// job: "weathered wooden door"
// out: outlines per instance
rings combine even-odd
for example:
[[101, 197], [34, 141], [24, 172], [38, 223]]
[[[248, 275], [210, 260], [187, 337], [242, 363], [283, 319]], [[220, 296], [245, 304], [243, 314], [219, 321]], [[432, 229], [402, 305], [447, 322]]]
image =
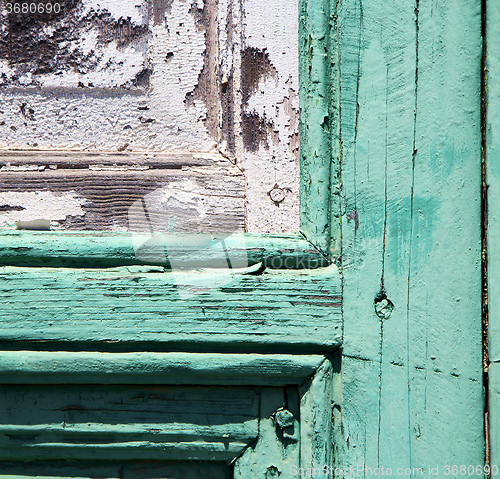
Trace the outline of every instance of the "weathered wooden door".
[[[146, 30], [122, 21], [110, 28], [110, 16], [92, 17], [103, 33], [114, 27], [126, 39], [120, 48], [137, 45], [137, 55], [122, 59], [136, 74], [122, 81], [141, 101], [132, 105], [137, 118], [120, 111], [110, 118], [110, 134], [124, 154], [129, 130], [137, 147], [183, 140], [182, 148], [217, 141], [219, 153], [145, 156], [125, 164], [101, 150], [97, 108], [83, 132], [75, 124], [63, 149], [84, 134], [95, 137], [98, 161], [78, 169], [103, 179], [89, 203], [106, 198], [100, 208], [91, 207], [99, 230], [116, 217], [118, 229], [126, 216], [123, 204], [106, 220], [106, 204], [121, 187], [116, 178], [143, 185], [148, 174], [130, 174], [129, 164], [162, 170], [151, 175], [159, 187], [167, 169], [176, 171], [170, 198], [216, 191], [214, 205], [229, 196], [224, 210], [210, 209], [202, 230], [226, 234], [201, 247], [192, 237], [171, 232], [191, 230], [183, 213], [202, 204], [192, 195], [176, 215], [183, 226], [178, 229], [167, 222], [164, 230], [138, 238], [128, 233], [3, 231], [0, 240], [2, 304], [0, 338], [0, 477], [52, 478], [75, 477], [281, 479], [295, 477], [476, 477], [484, 475], [484, 410], [481, 330], [481, 5], [475, 1], [303, 0], [298, 15], [301, 96], [300, 234], [245, 234], [243, 244], [227, 234], [241, 230], [244, 213], [240, 171], [235, 171], [226, 187], [217, 182], [220, 155], [232, 159], [245, 152], [249, 173], [259, 175], [258, 160], [268, 155], [261, 187], [247, 185], [247, 195], [255, 199], [264, 191], [269, 203], [247, 200], [247, 231], [290, 231], [287, 215], [292, 218], [294, 186], [283, 183], [290, 161], [280, 153], [284, 140], [275, 133], [298, 112], [283, 98], [271, 100], [274, 119], [258, 92], [283, 92], [294, 78], [281, 82], [266, 52], [254, 45], [248, 50], [233, 49], [233, 63], [247, 59], [266, 73], [260, 79], [238, 67], [217, 65], [220, 75], [165, 105], [140, 91], [155, 74], [139, 54]], [[146, 6], [153, 34], [192, 36], [221, 22], [221, 10], [231, 25], [242, 25], [240, 2], [187, 2], [173, 0]], [[26, 181], [52, 192], [59, 166], [70, 171], [74, 159], [66, 152], [48, 157], [22, 154], [22, 165], [6, 160], [2, 186], [26, 200]], [[27, 127], [37, 111], [26, 100], [17, 105], [24, 121], [10, 125], [16, 106], [14, 96], [43, 86], [20, 83], [2, 89], [9, 131], [23, 131], [19, 141], [28, 141]], [[178, 51], [158, 49], [158, 81], [196, 84], [184, 59], [173, 69]], [[187, 111], [206, 125], [181, 132], [164, 118]], [[162, 24], [172, 11], [191, 21], [203, 6], [211, 12], [186, 33], [181, 22]], [[75, 86], [97, 100], [116, 85]], [[263, 3], [248, 2], [258, 13], [248, 24], [270, 21]], [[235, 43], [221, 27], [208, 49]], [[77, 226], [94, 230], [92, 215], [81, 214], [75, 205]], [[72, 186], [54, 196], [74, 205], [77, 175]], [[191, 188], [182, 175], [189, 168], [202, 190]], [[137, 194], [124, 193], [128, 206], [149, 192], [146, 187]], [[8, 82], [27, 82], [41, 72], [16, 78], [5, 72]], [[214, 269], [214, 255], [231, 263]], [[296, 148], [297, 136], [289, 136], [287, 152]], [[16, 135], [9, 132], [4, 146], [15, 144]], [[75, 226], [70, 214], [62, 226]], [[215, 96], [222, 109], [211, 110]], [[34, 169], [50, 173], [45, 181]], [[286, 12], [286, 3], [272, 2]], [[271, 21], [278, 32], [284, 24]], [[240, 131], [230, 123], [241, 121]]]
[[[339, 379], [338, 357], [332, 355], [340, 344], [340, 275], [332, 262], [297, 234], [238, 236], [241, 232], [283, 233], [298, 230], [298, 2], [277, 0], [267, 5], [253, 0], [120, 2], [104, 0], [36, 3], [2, 2], [0, 44], [2, 75], [0, 119], [2, 156], [0, 204], [1, 215], [2, 301], [0, 384], [0, 477], [212, 478], [289, 477], [292, 467], [317, 461], [333, 464], [332, 421], [333, 383]], [[13, 222], [48, 218], [54, 231], [15, 231]], [[312, 444], [314, 432], [325, 434], [325, 444]], [[196, 232], [221, 234], [223, 241], [207, 237]]]

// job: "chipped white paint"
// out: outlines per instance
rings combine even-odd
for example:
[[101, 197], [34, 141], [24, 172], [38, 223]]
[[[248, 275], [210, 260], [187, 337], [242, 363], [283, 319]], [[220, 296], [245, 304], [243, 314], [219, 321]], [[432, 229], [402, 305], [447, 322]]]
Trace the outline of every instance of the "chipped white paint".
[[[66, 41], [57, 45], [74, 60], [59, 63], [49, 72], [35, 73], [29, 68], [17, 68], [6, 60], [0, 59], [0, 150], [12, 149], [141, 152], [220, 152], [235, 161], [246, 177], [246, 230], [252, 232], [278, 232], [297, 231], [299, 226], [298, 101], [298, 0], [274, 0], [265, 3], [258, 0], [220, 0], [213, 4], [218, 16], [218, 28], [207, 31], [208, 22], [200, 23], [199, 12], [211, 2], [200, 0], [139, 0], [132, 2], [117, 0], [82, 0], [73, 14], [72, 21], [83, 22]], [[245, 77], [245, 49], [254, 49], [268, 56], [271, 73], [260, 72], [260, 79], [249, 97], [244, 95], [242, 82]], [[195, 209], [207, 216], [223, 217], [225, 208], [228, 215], [234, 214], [222, 196], [210, 197], [210, 201], [199, 203], [200, 194], [194, 203], [184, 199], [180, 203], [195, 205]], [[254, 128], [243, 119], [249, 113], [265, 123], [266, 137], [256, 148], [249, 148], [244, 141], [245, 133]], [[200, 80], [205, 80], [208, 50], [217, 59], [208, 66], [217, 83], [210, 96], [200, 94]], [[54, 22], [37, 32], [41, 40], [55, 40], [60, 26]], [[232, 81], [231, 112], [222, 107], [220, 93]], [[178, 196], [195, 194], [193, 189], [180, 190], [185, 184], [175, 180], [172, 184]], [[92, 170], [124, 170], [123, 166], [102, 165], [97, 160]], [[228, 136], [222, 133], [222, 125], [232, 125], [233, 144], [228, 148]], [[5, 14], [0, 14], [0, 26], [6, 29]], [[224, 167], [230, 176], [233, 166], [227, 160]], [[215, 128], [209, 129], [210, 118], [215, 118]], [[224, 183], [224, 177], [216, 177], [214, 183]], [[145, 170], [148, 166], [137, 166], [137, 170]], [[204, 227], [204, 220], [194, 230]], [[80, 62], [73, 59], [91, 58]], [[74, 208], [68, 202], [68, 212]], [[279, 201], [274, 193], [279, 190]], [[37, 167], [25, 166], [31, 171]]]
[[[274, 73], [261, 78], [257, 88], [250, 97], [245, 108], [245, 113], [256, 114], [270, 126], [267, 136], [267, 145], [260, 144], [258, 150], [254, 152], [243, 150], [240, 163], [244, 169], [247, 180], [247, 230], [251, 232], [278, 232], [295, 231], [299, 229], [299, 165], [298, 130], [298, 0], [273, 0], [269, 3], [258, 0], [244, 0], [244, 13], [243, 28], [244, 48], [254, 48], [267, 53], [270, 63], [274, 69]], [[285, 192], [285, 199], [279, 203], [274, 203], [269, 194], [276, 185]]]
[[86, 201], [71, 191], [63, 193], [57, 194], [47, 191], [25, 192], [0, 192], [0, 206], [3, 210], [7, 207], [14, 208], [18, 208], [18, 210], [4, 211], [0, 211], [0, 227], [12, 226], [17, 221], [29, 221], [42, 218], [52, 221], [62, 221], [69, 216], [81, 216], [86, 213], [81, 207]]
[[[103, 150], [115, 151], [125, 145], [127, 150], [142, 151], [161, 151], [181, 149], [192, 151], [209, 151], [216, 146], [203, 123], [206, 113], [205, 105], [196, 100], [189, 107], [185, 102], [186, 95], [195, 90], [203, 66], [205, 47], [205, 32], [196, 25], [190, 2], [174, 0], [164, 22], [155, 26], [153, 18], [148, 18], [148, 10], [140, 1], [138, 10], [134, 4], [115, 0], [87, 0], [79, 11], [77, 20], [84, 20], [92, 10], [104, 15], [109, 11], [115, 23], [129, 16], [132, 28], [140, 28], [146, 23], [149, 33], [143, 33], [122, 46], [115, 40], [103, 45], [98, 27], [90, 22], [87, 27], [79, 30], [77, 38], [70, 42], [69, 51], [79, 56], [91, 55], [95, 64], [89, 71], [79, 72], [84, 67], [62, 68], [49, 74], [34, 75], [27, 73], [14, 80], [18, 74], [14, 67], [9, 68], [5, 60], [0, 65], [0, 73], [6, 73], [7, 85], [0, 94], [0, 148], [74, 149]], [[138, 76], [152, 70], [149, 86], [135, 85]], [[45, 34], [52, 35], [49, 28]]]

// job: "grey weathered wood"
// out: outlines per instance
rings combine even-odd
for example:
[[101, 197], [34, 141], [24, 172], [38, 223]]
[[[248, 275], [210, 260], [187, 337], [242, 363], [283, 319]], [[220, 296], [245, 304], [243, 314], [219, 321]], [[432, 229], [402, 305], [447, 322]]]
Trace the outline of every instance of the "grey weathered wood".
[[279, 354], [181, 353], [158, 353], [154, 352], [120, 353], [48, 351], [0, 351], [0, 384], [32, 384], [42, 382], [46, 384], [174, 384], [280, 386], [303, 383], [305, 379], [313, 375], [324, 360], [324, 355]]
[[480, 464], [484, 463], [481, 322], [481, 244], [480, 240], [481, 156], [480, 104], [482, 40], [480, 3], [444, 1], [395, 2], [354, 0], [342, 3], [341, 15], [342, 135], [343, 144], [342, 179], [344, 192], [342, 245], [344, 289], [343, 390], [344, 466], [423, 468], [439, 466], [441, 477], [444, 464]]
[[[232, 202], [220, 194], [216, 205], [202, 195], [210, 212], [209, 218], [179, 218], [178, 229], [213, 231], [229, 223], [253, 232], [295, 232], [299, 226], [299, 204], [298, 63], [297, 52], [298, 30], [297, 0], [272, 0], [264, 4], [254, 0], [207, 0], [194, 4], [178, 0], [142, 0], [136, 4], [117, 0], [74, 1], [59, 15], [43, 15], [43, 23], [29, 20], [30, 15], [0, 13], [0, 61], [5, 62], [0, 93], [0, 153], [16, 150], [22, 155], [44, 155], [43, 150], [77, 151], [95, 154], [127, 153], [131, 155], [172, 152], [220, 152], [226, 160], [225, 165], [217, 172], [204, 171], [199, 188], [216, 189], [222, 174], [227, 176], [227, 190], [234, 198]], [[34, 195], [14, 196], [12, 191], [43, 192], [54, 204], [45, 211], [67, 229], [124, 229], [123, 212], [132, 201], [171, 181], [171, 174], [159, 169], [155, 173], [127, 168], [121, 172], [100, 169], [99, 174], [72, 170], [36, 172], [13, 170], [0, 181], [10, 183], [12, 189], [4, 205], [34, 209]], [[244, 170], [238, 179], [232, 177], [235, 162]], [[0, 214], [0, 224], [13, 216]], [[193, 174], [184, 173], [181, 178], [193, 179]], [[246, 193], [245, 212], [240, 200]]]
[[130, 460], [153, 459], [159, 460], [172, 459], [209, 460], [228, 461], [239, 455], [244, 448], [259, 435], [259, 416], [260, 392], [251, 389], [239, 388], [177, 387], [167, 386], [91, 386], [87, 385], [57, 386], [12, 386], [4, 387], [0, 393], [0, 460], [119, 459], [126, 457]]
[[[5, 267], [1, 269], [0, 281], [2, 292], [0, 314], [0, 341], [12, 346], [21, 342], [41, 341], [44, 345], [67, 343], [66, 346], [101, 348], [142, 347], [164, 344], [190, 350], [198, 350], [208, 345], [222, 347], [226, 350], [278, 347], [298, 352], [296, 347], [313, 348], [317, 351], [333, 349], [340, 345], [341, 323], [341, 303], [340, 280], [337, 268], [333, 266], [312, 270], [265, 272], [260, 275], [236, 275], [232, 278], [225, 270], [204, 272], [188, 271], [180, 273], [140, 272], [130, 267], [101, 269], [41, 268], [29, 268]], [[179, 289], [190, 297], [181, 300]]]
[[6, 152], [0, 155], [0, 226], [16, 221], [43, 218], [51, 220], [61, 228], [87, 230], [126, 230], [131, 228], [130, 210], [134, 202], [142, 199], [150, 219], [147, 230], [152, 229], [157, 232], [208, 232], [243, 231], [245, 223], [244, 202], [245, 179], [241, 172], [221, 156], [212, 154], [167, 154], [52, 152]]

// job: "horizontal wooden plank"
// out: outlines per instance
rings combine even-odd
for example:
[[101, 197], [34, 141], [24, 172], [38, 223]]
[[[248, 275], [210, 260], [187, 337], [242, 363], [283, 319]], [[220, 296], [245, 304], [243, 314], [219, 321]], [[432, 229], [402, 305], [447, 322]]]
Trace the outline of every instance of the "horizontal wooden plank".
[[103, 268], [111, 266], [158, 264], [170, 269], [172, 260], [176, 267], [197, 268], [207, 268], [227, 267], [226, 255], [235, 267], [262, 263], [264, 267], [279, 269], [312, 269], [328, 266], [329, 262], [326, 258], [299, 235], [287, 235], [229, 234], [225, 235], [191, 234], [173, 234], [161, 235], [121, 233], [46, 231], [42, 232], [9, 230], [0, 231], [0, 265]]
[[315, 372], [324, 360], [324, 355], [274, 354], [159, 353], [118, 353], [51, 351], [0, 351], [0, 384], [7, 384], [98, 384], [171, 384], [283, 386], [290, 384], [300, 384]]
[[20, 220], [27, 220], [42, 217], [51, 221], [66, 229], [104, 230], [123, 231], [129, 227], [129, 210], [135, 202], [142, 200], [153, 224], [145, 225], [147, 232], [152, 228], [156, 231], [199, 232], [243, 231], [245, 223], [244, 203], [245, 179], [241, 171], [219, 154], [145, 154], [58, 152], [0, 152], [0, 226]]
[[0, 150], [0, 171], [4, 173], [10, 171], [42, 171], [46, 169], [97, 169], [101, 166], [134, 168], [146, 170], [157, 169], [176, 169], [180, 170], [187, 167], [202, 166], [208, 167], [227, 162], [221, 156], [207, 153], [176, 152], [164, 153], [152, 152], [75, 151], [39, 150]]
[[0, 341], [3, 349], [21, 348], [33, 341], [41, 342], [45, 345], [56, 344], [62, 349], [80, 347], [85, 342], [85, 348], [137, 348], [178, 347], [185, 351], [209, 347], [252, 351], [258, 348], [279, 347], [297, 354], [297, 348], [311, 348], [318, 352], [337, 348], [341, 343], [341, 283], [337, 266], [332, 266], [315, 270], [271, 270], [255, 275], [230, 275], [227, 271], [141, 272], [134, 267], [99, 269], [4, 267], [0, 269]]
[[61, 479], [67, 477], [74, 479], [92, 479], [97, 477], [109, 479], [158, 479], [159, 477], [173, 479], [199, 478], [208, 479], [227, 479], [231, 478], [228, 464], [218, 462], [207, 462], [191, 461], [187, 462], [141, 461], [137, 463], [129, 461], [94, 461], [90, 464], [86, 461], [39, 461], [21, 462], [3, 461], [1, 466], [0, 479]]
[[246, 388], [179, 387], [165, 386], [93, 386], [87, 385], [57, 386], [30, 386], [5, 386], [0, 393], [0, 459], [6, 460], [67, 459], [119, 459], [125, 456], [129, 459], [172, 459], [231, 460], [245, 449], [247, 445], [258, 437], [259, 425], [259, 394], [257, 390]]

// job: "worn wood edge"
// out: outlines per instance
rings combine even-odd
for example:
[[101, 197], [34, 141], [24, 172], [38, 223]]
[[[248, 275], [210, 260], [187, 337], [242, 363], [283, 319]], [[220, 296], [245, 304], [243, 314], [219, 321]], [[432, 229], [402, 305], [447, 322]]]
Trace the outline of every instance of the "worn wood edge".
[[324, 360], [324, 356], [320, 354], [302, 355], [280, 354], [168, 353], [119, 353], [47, 351], [0, 351], [0, 383], [5, 384], [161, 384], [183, 385], [282, 386], [289, 384], [299, 384], [314, 373]]
[[500, 116], [499, 112], [500, 102], [500, 47], [498, 41], [500, 30], [500, 5], [496, 1], [488, 0], [486, 4], [487, 13], [486, 18], [486, 69], [485, 73], [487, 82], [486, 89], [486, 148], [485, 152], [486, 172], [486, 181], [488, 189], [487, 200], [488, 226], [487, 231], [488, 287], [488, 309], [489, 357], [490, 361], [500, 361], [500, 304], [498, 300], [500, 293], [500, 283], [498, 273], [500, 269], [500, 219], [499, 215], [500, 201], [499, 191], [500, 187]]
[[328, 266], [330, 262], [324, 255], [299, 235], [278, 235], [231, 233], [210, 236], [206, 234], [175, 234], [161, 235], [142, 233], [106, 233], [62, 231], [36, 232], [30, 231], [5, 230], [0, 232], [0, 266], [33, 266], [102, 268], [107, 267], [156, 264], [168, 268], [172, 268], [168, 257], [175, 258], [176, 267], [195, 268], [218, 267], [220, 250], [200, 246], [200, 241], [204, 242], [211, 241], [212, 246], [217, 243], [217, 239], [224, 240], [224, 247], [231, 261], [250, 266], [260, 263], [266, 268], [277, 269], [314, 269]]
[[340, 369], [340, 356], [336, 355], [325, 359], [313, 376], [300, 386], [301, 398], [301, 466], [304, 470], [304, 475], [308, 471], [320, 470], [323, 476], [338, 476], [334, 471], [336, 467], [342, 467], [342, 439], [341, 416], [341, 399], [342, 393]]
[[39, 443], [27, 448], [16, 447], [8, 448], [0, 448], [0, 460], [21, 460], [25, 461], [32, 460], [81, 460], [85, 459], [89, 460], [118, 459], [125, 457], [129, 460], [190, 460], [213, 461], [231, 461], [247, 448], [247, 443], [232, 442], [227, 440], [219, 442], [211, 442], [193, 441], [187, 442], [153, 443], [149, 441], [136, 441], [108, 444], [76, 444], [70, 445], [63, 443]]
[[330, 256], [339, 255], [340, 225], [340, 92], [339, 50], [337, 12], [337, 1], [301, 0], [299, 7], [299, 66], [300, 110], [300, 167], [301, 171], [300, 184], [300, 215], [301, 231], [316, 247]]
[[29, 171], [32, 167], [46, 166], [50, 169], [77, 169], [88, 168], [94, 165], [122, 166], [142, 166], [155, 169], [180, 169], [184, 167], [209, 166], [219, 165], [227, 168], [233, 165], [224, 156], [218, 153], [199, 153], [183, 151], [161, 152], [120, 152], [106, 151], [34, 150], [6, 150], [0, 149], [0, 171], [5, 172], [14, 167], [15, 171], [25, 169]]

